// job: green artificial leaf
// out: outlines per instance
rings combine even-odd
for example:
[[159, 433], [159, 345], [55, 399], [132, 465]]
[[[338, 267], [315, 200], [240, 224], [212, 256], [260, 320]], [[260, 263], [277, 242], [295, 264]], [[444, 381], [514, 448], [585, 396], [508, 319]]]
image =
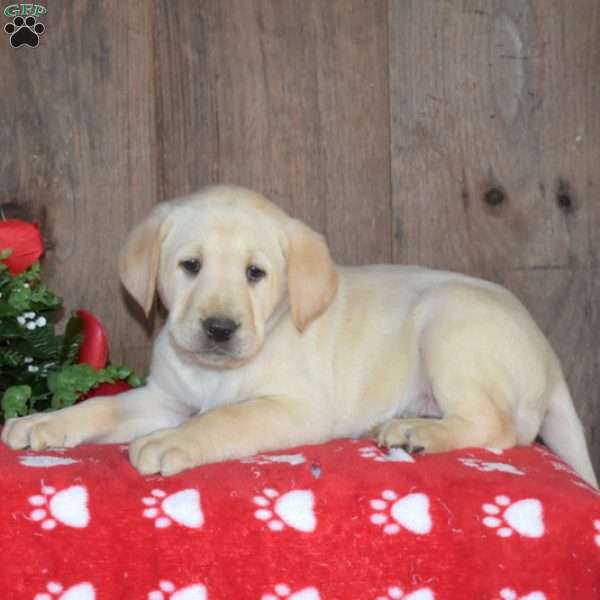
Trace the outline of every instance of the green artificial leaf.
[[31, 288], [23, 286], [19, 286], [12, 289], [9, 296], [8, 300], [8, 304], [14, 309], [20, 312], [26, 311], [30, 306], [32, 293]]
[[36, 261], [23, 273], [20, 276], [28, 282], [37, 281], [40, 279], [41, 273], [41, 267], [39, 261]]
[[[12, 275], [5, 264], [0, 262], [0, 408], [0, 417], [20, 416], [42, 411], [54, 410], [71, 405], [99, 384], [125, 379], [131, 385], [136, 386], [142, 383], [132, 369], [117, 365], [108, 365], [105, 369], [95, 370], [87, 364], [75, 364], [83, 338], [83, 323], [79, 317], [70, 318], [63, 335], [56, 335], [51, 318], [53, 312], [62, 307], [62, 299], [50, 291], [40, 280], [40, 264], [36, 263], [19, 275]], [[23, 313], [35, 313], [26, 317]]]
[[15, 308], [7, 303], [2, 303], [0, 306], [0, 319], [8, 317], [12, 317], [14, 318], [20, 314], [21, 310]]
[[7, 248], [0, 250], [0, 260], [5, 260], [11, 256], [13, 252], [14, 251], [10, 248]]
[[125, 380], [132, 375], [133, 371], [131, 368], [123, 366], [108, 364], [105, 368], [98, 371], [98, 373], [102, 379], [101, 383], [107, 382], [112, 383], [116, 380]]
[[32, 310], [40, 311], [47, 310], [45, 311], [56, 310], [62, 306], [62, 300], [57, 296], [48, 290], [45, 285], [39, 283], [33, 290], [31, 297]]
[[83, 340], [83, 321], [79, 316], [75, 315], [69, 319], [66, 327], [62, 342], [61, 356], [60, 359], [62, 364], [66, 366], [71, 364], [77, 359], [80, 347]]
[[4, 318], [0, 313], [0, 340], [23, 339], [27, 331], [24, 327], [19, 324], [14, 316]]
[[0, 366], [7, 366], [14, 367], [20, 365], [23, 361], [23, 355], [15, 350], [10, 348], [4, 348], [0, 347]]
[[14, 343], [14, 347], [22, 353], [37, 359], [51, 359], [58, 360], [59, 358], [62, 345], [62, 341], [61, 337], [55, 336], [51, 326], [45, 326], [30, 330], [26, 329], [22, 339]]
[[48, 386], [52, 394], [51, 406], [56, 409], [74, 404], [81, 394], [86, 392], [93, 388], [97, 383], [97, 375], [93, 368], [86, 364], [69, 365], [61, 370], [48, 374]]
[[142, 385], [142, 379], [134, 372], [132, 372], [132, 373], [126, 380], [130, 385], [134, 387], [138, 387]]
[[127, 380], [135, 374], [131, 368], [117, 365], [108, 365], [105, 369], [95, 370], [87, 364], [73, 364], [65, 367], [48, 375], [48, 387], [52, 394], [51, 407], [56, 409], [72, 405], [84, 394], [88, 392], [101, 383], [112, 383], [118, 380]]
[[5, 418], [11, 418], [28, 414], [28, 402], [31, 398], [32, 390], [29, 385], [16, 385], [8, 388], [4, 393], [0, 402]]

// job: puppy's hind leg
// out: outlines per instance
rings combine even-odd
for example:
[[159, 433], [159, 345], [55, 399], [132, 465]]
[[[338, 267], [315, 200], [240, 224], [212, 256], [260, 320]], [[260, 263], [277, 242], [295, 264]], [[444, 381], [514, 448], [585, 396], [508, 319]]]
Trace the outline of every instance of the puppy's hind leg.
[[423, 418], [396, 418], [383, 423], [376, 431], [376, 438], [379, 445], [386, 447], [401, 447], [410, 452], [421, 452], [430, 453], [443, 452], [468, 447], [485, 447], [506, 448], [514, 446], [516, 442], [516, 434], [512, 425], [510, 415], [496, 407], [492, 398], [486, 396], [482, 390], [473, 385], [471, 389], [464, 385], [457, 402], [439, 402], [448, 406], [441, 419]]
[[382, 424], [377, 430], [376, 437], [379, 445], [388, 447], [397, 446], [412, 452], [443, 452], [468, 447], [485, 447], [508, 448], [518, 443], [514, 417], [516, 399], [510, 376], [498, 356], [492, 355], [479, 345], [481, 338], [460, 335], [455, 337], [446, 330], [440, 328], [422, 341], [422, 355], [426, 373], [436, 402], [442, 415], [442, 419], [422, 418], [396, 418]]

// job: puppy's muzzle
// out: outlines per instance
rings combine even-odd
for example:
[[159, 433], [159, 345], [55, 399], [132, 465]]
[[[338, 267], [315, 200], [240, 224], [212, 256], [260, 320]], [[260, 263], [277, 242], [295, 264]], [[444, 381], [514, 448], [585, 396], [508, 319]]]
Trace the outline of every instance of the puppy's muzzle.
[[231, 338], [240, 325], [231, 319], [220, 316], [213, 316], [205, 319], [202, 324], [207, 337], [216, 342], [226, 342]]

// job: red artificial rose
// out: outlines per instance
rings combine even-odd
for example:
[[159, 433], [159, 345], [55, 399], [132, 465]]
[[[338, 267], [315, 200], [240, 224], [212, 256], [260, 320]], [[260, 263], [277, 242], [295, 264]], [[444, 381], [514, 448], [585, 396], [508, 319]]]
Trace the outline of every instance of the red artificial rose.
[[43, 241], [37, 224], [27, 222], [20, 220], [6, 220], [0, 222], [0, 250], [11, 249], [13, 253], [7, 258], [2, 260], [9, 268], [11, 274], [16, 275], [20, 274], [28, 268], [40, 258], [44, 251]]
[[95, 369], [101, 369], [105, 367], [108, 357], [108, 347], [106, 331], [96, 317], [86, 310], [78, 310], [77, 315], [82, 319], [83, 327], [83, 340], [79, 350], [78, 362], [88, 364]]
[[[81, 318], [83, 325], [83, 340], [79, 352], [78, 360], [80, 364], [87, 364], [97, 370], [105, 367], [108, 359], [108, 347], [106, 331], [102, 325], [96, 317], [88, 311], [81, 309], [76, 314]], [[101, 396], [109, 396], [118, 394], [126, 391], [134, 387], [124, 380], [117, 380], [111, 383], [103, 383], [86, 393], [81, 395], [78, 401], [85, 400], [92, 397]]]

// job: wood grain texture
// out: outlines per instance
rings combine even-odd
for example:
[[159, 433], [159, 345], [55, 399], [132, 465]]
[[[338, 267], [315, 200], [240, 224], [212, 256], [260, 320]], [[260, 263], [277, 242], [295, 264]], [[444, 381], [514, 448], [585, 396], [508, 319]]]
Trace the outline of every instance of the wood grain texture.
[[596, 469], [600, 469], [600, 415], [598, 411], [598, 382], [600, 378], [600, 356], [597, 332], [600, 326], [598, 271], [585, 267], [569, 269], [548, 267], [550, 268], [520, 269], [498, 274], [497, 280], [515, 292], [530, 310], [534, 318], [549, 338], [560, 359], [578, 412], [585, 427], [589, 446]]
[[596, 465], [600, 470], [600, 407], [594, 391], [600, 383], [600, 346], [595, 335], [600, 323], [600, 196], [600, 3], [594, 0], [246, 0], [66, 1], [49, 5], [44, 37], [37, 50], [4, 48], [0, 55], [3, 92], [0, 96], [0, 201], [9, 213], [41, 220], [48, 245], [46, 269], [50, 284], [64, 295], [70, 308], [87, 306], [107, 324], [114, 357], [144, 368], [148, 363], [151, 330], [121, 295], [116, 274], [116, 255], [127, 230], [160, 200], [187, 193], [211, 182], [239, 183], [262, 191], [327, 236], [335, 258], [341, 263], [406, 262], [458, 270], [503, 282], [524, 300], [560, 354], [579, 411], [585, 423]]
[[[154, 170], [154, 123], [151, 60], [151, 25], [149, 5], [143, 1], [119, 2], [80, 1], [53, 4], [44, 19], [46, 31], [38, 48], [4, 48], [0, 54], [0, 69], [10, 84], [11, 94], [1, 93], [0, 130], [2, 147], [12, 152], [3, 152], [0, 176], [2, 199], [16, 202], [42, 223], [48, 246], [45, 264], [45, 277], [49, 285], [64, 297], [67, 310], [84, 307], [92, 311], [106, 325], [111, 342], [111, 356], [114, 360], [131, 359], [130, 348], [147, 348], [149, 344], [145, 331], [128, 313], [121, 298], [116, 266], [118, 249], [130, 225], [141, 217], [156, 201]], [[145, 359], [132, 361], [143, 367]]]
[[[574, 169], [575, 157], [565, 158], [567, 147], [556, 140], [556, 129], [575, 142], [578, 128], [563, 122], [555, 110], [577, 105], [585, 82], [579, 74], [577, 85], [557, 85], [549, 74], [570, 69], [572, 57], [564, 50], [564, 37], [577, 38], [591, 11], [577, 2], [575, 10], [560, 2], [454, 0], [449, 2], [415, 1], [390, 3], [390, 77], [392, 116], [392, 148], [393, 198], [399, 242], [395, 246], [395, 258], [482, 273], [493, 267], [566, 266], [574, 259], [585, 260], [588, 237], [574, 210], [566, 217], [556, 202], [557, 173], [562, 172], [573, 187], [584, 184]], [[555, 30], [557, 22], [568, 29], [561, 37]]]
[[240, 184], [260, 190], [328, 236], [335, 257], [346, 262], [390, 261], [391, 255], [387, 74], [387, 15], [385, 2], [353, 1], [318, 2], [229, 0], [222, 2], [179, 2], [174, 12], [172, 2], [157, 3], [157, 80], [161, 195], [168, 197], [188, 192], [210, 182], [221, 181]]
[[425, 1], [390, 2], [390, 84], [393, 198], [395, 234], [394, 259], [468, 272], [505, 283], [527, 304], [561, 356], [578, 409], [584, 420], [597, 465], [600, 469], [600, 443], [597, 436], [600, 410], [589, 392], [598, 381], [598, 344], [593, 333], [593, 308], [600, 301], [595, 283], [598, 241], [593, 229], [599, 225], [600, 205], [598, 198], [600, 151], [598, 138], [600, 96], [599, 59], [600, 8], [597, 2], [451, 0], [445, 2]]
[[[558, 216], [559, 233], [567, 239], [570, 265], [588, 264], [599, 265], [600, 241], [597, 232], [600, 225], [600, 181], [598, 165], [600, 165], [600, 87], [600, 3], [594, 0], [587, 0], [571, 3], [554, 0], [539, 12], [540, 28], [543, 32], [543, 77], [544, 85], [543, 124], [541, 134], [544, 154], [542, 164], [547, 200]], [[547, 236], [554, 235], [555, 231], [548, 231]]]

